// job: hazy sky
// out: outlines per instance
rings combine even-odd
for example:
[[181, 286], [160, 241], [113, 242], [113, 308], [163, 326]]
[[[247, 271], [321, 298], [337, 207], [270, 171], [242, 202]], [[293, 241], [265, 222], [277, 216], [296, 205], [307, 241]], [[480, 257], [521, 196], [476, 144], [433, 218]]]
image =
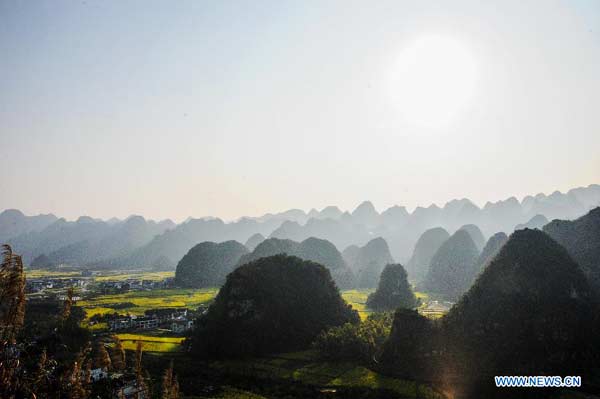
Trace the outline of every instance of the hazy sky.
[[467, 197], [482, 205], [485, 201], [600, 183], [600, 1], [323, 1], [22, 1], [0, 0], [0, 166], [2, 181], [0, 208], [18, 208], [29, 214], [52, 212], [70, 218], [83, 214], [105, 218], [139, 214], [156, 219], [211, 215], [230, 218], [292, 208], [321, 208], [332, 203], [346, 210], [369, 198], [380, 211], [395, 204], [411, 207]]

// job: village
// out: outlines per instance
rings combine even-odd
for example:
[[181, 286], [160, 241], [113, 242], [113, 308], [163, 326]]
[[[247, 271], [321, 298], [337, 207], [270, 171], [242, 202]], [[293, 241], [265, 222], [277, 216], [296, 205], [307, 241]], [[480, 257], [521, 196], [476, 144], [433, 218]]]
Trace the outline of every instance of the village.
[[[99, 272], [84, 271], [77, 273], [52, 273], [45, 276], [34, 273], [34, 277], [26, 279], [26, 289], [27, 301], [31, 302], [66, 301], [68, 290], [72, 290], [72, 301], [83, 308], [86, 314], [85, 324], [97, 335], [133, 332], [157, 332], [181, 336], [193, 328], [194, 318], [206, 312], [208, 306], [200, 303], [196, 308], [188, 306], [187, 300], [172, 302], [169, 297], [181, 293], [173, 285], [172, 273], [162, 273], [158, 276], [152, 273], [144, 272], [136, 273], [128, 272], [104, 274]], [[210, 295], [207, 300], [213, 299]]]

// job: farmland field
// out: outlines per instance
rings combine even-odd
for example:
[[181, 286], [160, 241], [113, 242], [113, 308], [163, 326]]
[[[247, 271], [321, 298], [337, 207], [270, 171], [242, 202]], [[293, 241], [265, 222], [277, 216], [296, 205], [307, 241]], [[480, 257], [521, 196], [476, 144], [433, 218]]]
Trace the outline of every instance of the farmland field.
[[148, 272], [150, 271], [141, 271], [139, 272], [134, 272], [128, 273], [124, 272], [112, 273], [103, 274], [94, 276], [94, 280], [97, 282], [116, 281], [120, 281], [129, 279], [133, 279], [149, 281], [160, 281], [164, 280], [168, 278], [174, 277], [175, 271]]
[[121, 341], [124, 349], [129, 350], [135, 350], [138, 341], [141, 341], [143, 345], [143, 350], [149, 352], [177, 352], [181, 351], [181, 344], [185, 337], [164, 337], [148, 334], [121, 333], [116, 335]]
[[[102, 295], [89, 299], [78, 301], [77, 305], [85, 309], [87, 318], [97, 315], [112, 313], [143, 315], [146, 310], [152, 309], [181, 307], [194, 308], [213, 300], [218, 292], [218, 288], [207, 288], [203, 289], [163, 289], [148, 291], [132, 291], [121, 294]], [[342, 297], [357, 311], [363, 320], [373, 312], [366, 307], [366, 300], [373, 289], [365, 289], [361, 290], [347, 290], [341, 292]], [[423, 301], [423, 306], [428, 302], [428, 295], [417, 291], [415, 295]]]
[[318, 359], [313, 351], [288, 353], [245, 360], [232, 360], [213, 362], [210, 366], [226, 374], [250, 375], [261, 378], [278, 378], [287, 379], [313, 385], [334, 389], [341, 386], [349, 386], [376, 389], [388, 389], [396, 392], [404, 397], [437, 398], [441, 396], [426, 385], [415, 386], [415, 382], [385, 376], [377, 373], [365, 367], [349, 362], [325, 362]]
[[88, 318], [96, 314], [116, 313], [125, 314], [143, 315], [146, 310], [155, 309], [184, 307], [193, 309], [214, 299], [218, 291], [215, 287], [205, 289], [163, 289], [147, 291], [132, 291], [121, 294], [100, 295], [93, 298], [78, 301], [77, 305], [85, 309]]
[[352, 308], [358, 311], [362, 321], [365, 319], [373, 312], [366, 308], [366, 303], [368, 296], [375, 290], [371, 289], [364, 289], [362, 290], [346, 290], [341, 292], [342, 296], [346, 302], [350, 304]]
[[57, 279], [77, 277], [81, 276], [81, 271], [65, 271], [57, 270], [35, 269], [25, 269], [26, 278], [36, 279], [43, 278], [50, 278]]

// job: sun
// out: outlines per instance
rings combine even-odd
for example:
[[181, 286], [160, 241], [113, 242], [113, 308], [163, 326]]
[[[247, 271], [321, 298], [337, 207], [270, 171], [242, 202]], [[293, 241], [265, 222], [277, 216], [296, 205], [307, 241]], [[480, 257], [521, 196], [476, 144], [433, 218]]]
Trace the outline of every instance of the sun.
[[474, 94], [477, 82], [477, 62], [469, 48], [459, 41], [450, 37], [435, 35], [431, 35], [418, 38], [401, 51], [393, 68], [391, 90], [392, 100], [402, 119], [410, 124], [422, 127], [439, 128], [448, 126], [460, 115], [462, 110], [468, 105]]

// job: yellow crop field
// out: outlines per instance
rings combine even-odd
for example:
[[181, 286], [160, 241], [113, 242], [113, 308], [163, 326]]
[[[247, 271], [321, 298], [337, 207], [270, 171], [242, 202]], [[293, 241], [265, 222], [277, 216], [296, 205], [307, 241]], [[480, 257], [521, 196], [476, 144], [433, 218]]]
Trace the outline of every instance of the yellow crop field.
[[125, 333], [116, 335], [121, 341], [124, 349], [129, 350], [136, 350], [138, 340], [142, 342], [144, 351], [153, 352], [176, 352], [181, 350], [181, 344], [185, 338], [181, 337], [162, 337], [150, 335]]
[[94, 280], [97, 282], [118, 281], [121, 281], [129, 279], [134, 279], [150, 281], [160, 281], [164, 280], [168, 278], [174, 277], [175, 273], [174, 271], [150, 272], [144, 272], [120, 273], [111, 274], [99, 275], [94, 276]]
[[372, 289], [365, 289], [361, 290], [349, 290], [341, 291], [341, 294], [345, 301], [351, 305], [353, 309], [357, 310], [362, 320], [366, 319], [372, 312], [371, 310], [367, 309], [366, 304], [367, 299], [370, 294], [375, 290]]
[[[132, 291], [121, 294], [102, 295], [89, 299], [78, 301], [77, 306], [83, 307], [89, 317], [95, 314], [113, 313], [143, 315], [146, 310], [153, 309], [182, 307], [193, 308], [197, 307], [214, 299], [218, 291], [215, 287], [206, 289], [166, 289], [146, 291]], [[130, 306], [117, 306], [125, 303]]]
[[96, 315], [98, 315], [111, 314], [115, 312], [115, 310], [111, 308], [105, 307], [84, 307], [84, 310], [87, 318], [90, 318]]
[[25, 272], [26, 278], [36, 279], [43, 278], [52, 278], [56, 279], [76, 277], [81, 276], [81, 271], [63, 271], [57, 270], [35, 269], [26, 269]]

